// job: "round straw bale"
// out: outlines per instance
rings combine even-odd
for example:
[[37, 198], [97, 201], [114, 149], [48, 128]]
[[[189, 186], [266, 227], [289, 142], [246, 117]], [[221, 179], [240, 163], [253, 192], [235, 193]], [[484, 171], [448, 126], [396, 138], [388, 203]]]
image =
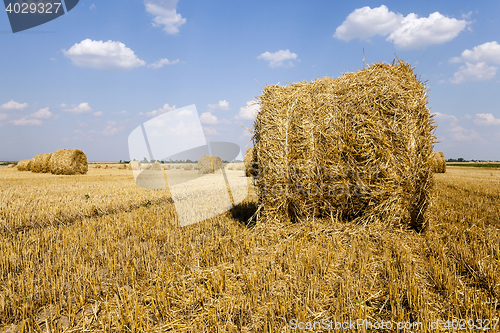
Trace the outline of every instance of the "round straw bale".
[[50, 160], [52, 155], [51, 153], [48, 153], [44, 154], [40, 154], [33, 157], [31, 167], [31, 171], [37, 173], [47, 173], [51, 171], [49, 163]]
[[141, 170], [142, 168], [141, 162], [139, 161], [130, 161], [129, 164], [129, 170]]
[[198, 173], [203, 174], [213, 173], [218, 170], [224, 168], [223, 162], [222, 161], [220, 157], [216, 156], [207, 155], [203, 155], [199, 160], [198, 162], [198, 166], [199, 168]]
[[257, 174], [256, 162], [254, 158], [254, 149], [253, 147], [248, 149], [247, 150], [244, 157], [244, 162], [245, 174], [247, 177], [256, 176]]
[[31, 170], [31, 166], [32, 162], [31, 160], [22, 160], [17, 163], [17, 169], [20, 171], [29, 171]]
[[170, 165], [168, 164], [164, 164], [162, 165], [164, 170], [170, 170]]
[[8, 168], [12, 168], [16, 167], [16, 164], [8, 164]]
[[96, 164], [98, 165], [94, 165], [94, 168], [100, 168], [98, 169], [102, 168], [100, 164]]
[[267, 85], [258, 99], [260, 110], [256, 117], [253, 140], [259, 172], [256, 181], [262, 220], [298, 221], [316, 218], [332, 218], [364, 224], [379, 221], [388, 225], [422, 230], [427, 226], [428, 214], [427, 209], [432, 199], [433, 174], [429, 162], [435, 138], [432, 117], [427, 106], [427, 89], [424, 83], [417, 78], [409, 64], [399, 61], [391, 64], [377, 63], [357, 72], [347, 73], [336, 79], [326, 77], [310, 82], [293, 83], [287, 86]]
[[184, 165], [183, 169], [188, 171], [189, 170], [193, 170], [193, 165], [191, 164], [186, 164], [188, 165]]
[[142, 163], [141, 165], [143, 170], [148, 170], [152, 168], [152, 164], [148, 163]]
[[127, 165], [125, 164], [120, 164], [118, 168], [119, 169], [127, 169]]
[[446, 160], [443, 152], [434, 152], [431, 158], [431, 162], [434, 174], [435, 173], [445, 173], [446, 171]]
[[155, 161], [152, 165], [152, 169], [156, 171], [161, 171], [162, 169], [162, 165], [157, 161]]
[[81, 150], [77, 149], [72, 150], [68, 149], [60, 149], [53, 153], [50, 159], [49, 166], [50, 164], [50, 173], [57, 175], [71, 175], [86, 174], [88, 170], [88, 166], [87, 157], [85, 153]]

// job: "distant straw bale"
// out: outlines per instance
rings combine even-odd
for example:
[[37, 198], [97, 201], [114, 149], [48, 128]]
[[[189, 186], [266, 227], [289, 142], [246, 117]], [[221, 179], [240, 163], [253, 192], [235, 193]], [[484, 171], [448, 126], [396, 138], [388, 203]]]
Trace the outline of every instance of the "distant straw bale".
[[16, 164], [8, 164], [8, 168], [12, 168], [16, 167]]
[[163, 164], [163, 169], [166, 170], [170, 170], [170, 165], [168, 164]]
[[252, 147], [253, 148], [248, 148], [245, 154], [244, 159], [245, 174], [247, 177], [256, 176], [257, 174], [257, 167], [254, 155], [254, 148]]
[[119, 169], [127, 169], [127, 165], [125, 164], [120, 164], [118, 168]]
[[20, 171], [29, 171], [31, 170], [31, 166], [32, 162], [31, 160], [22, 160], [17, 163], [17, 170]]
[[51, 172], [49, 162], [51, 158], [52, 154], [51, 153], [48, 153], [44, 154], [40, 154], [33, 157], [31, 167], [31, 171], [37, 173], [47, 173]]
[[216, 156], [207, 155], [203, 155], [199, 160], [198, 162], [198, 166], [199, 168], [198, 173], [203, 174], [213, 173], [218, 170], [224, 168], [223, 162], [222, 161], [220, 157]]
[[162, 165], [157, 161], [155, 161], [152, 165], [152, 169], [156, 171], [161, 171], [162, 169]]
[[102, 168], [100, 164], [96, 164], [98, 165], [94, 165], [93, 168], [100, 168], [98, 169]]
[[431, 158], [431, 163], [433, 170], [434, 173], [445, 173], [446, 171], [446, 160], [443, 152], [434, 152]]
[[88, 163], [86, 154], [82, 150], [78, 149], [71, 150], [69, 149], [60, 149], [53, 153], [50, 159], [49, 164], [51, 173], [57, 175], [82, 175], [88, 173]]
[[256, 183], [262, 220], [298, 221], [316, 218], [332, 218], [364, 224], [379, 221], [394, 226], [422, 230], [426, 227], [428, 219], [427, 209], [432, 199], [433, 174], [428, 161], [431, 155], [435, 138], [431, 115], [427, 106], [427, 89], [424, 83], [417, 78], [409, 64], [399, 61], [391, 64], [377, 63], [357, 72], [347, 73], [336, 79], [325, 77], [308, 83], [304, 81], [286, 86], [267, 85], [258, 99], [261, 108], [256, 117], [253, 140], [259, 172]]
[[188, 165], [184, 165], [183, 169], [187, 171], [192, 170], [193, 170], [193, 165], [191, 164], [186, 164]]
[[140, 170], [142, 169], [141, 162], [139, 161], [130, 161], [128, 166], [129, 170]]
[[148, 163], [143, 163], [141, 164], [142, 170], [147, 170], [152, 169], [152, 164]]

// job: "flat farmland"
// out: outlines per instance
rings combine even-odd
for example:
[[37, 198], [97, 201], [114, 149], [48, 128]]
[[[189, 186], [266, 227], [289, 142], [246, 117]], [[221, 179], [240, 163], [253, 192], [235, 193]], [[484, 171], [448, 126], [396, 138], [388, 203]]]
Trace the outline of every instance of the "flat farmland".
[[[0, 331], [15, 332], [39, 331], [70, 332], [90, 331], [175, 332], [291, 332], [294, 322], [336, 323], [362, 319], [369, 322], [400, 323], [422, 323], [422, 327], [412, 331], [428, 331], [428, 324], [441, 320], [439, 331], [451, 331], [444, 327], [446, 320], [463, 320], [465, 331], [477, 331], [479, 324], [492, 328], [500, 314], [500, 169], [448, 167], [446, 174], [435, 174], [435, 199], [429, 228], [424, 233], [396, 229], [377, 224], [362, 226], [339, 220], [313, 220], [296, 224], [246, 223], [257, 209], [257, 196], [251, 185], [243, 202], [232, 209], [205, 221], [180, 228], [170, 190], [148, 190], [136, 187], [131, 170], [90, 168], [85, 176], [60, 176], [22, 172], [2, 166], [0, 171]], [[182, 178], [195, 171], [174, 170]], [[244, 181], [235, 188], [246, 189]], [[368, 331], [365, 327], [351, 331]]]

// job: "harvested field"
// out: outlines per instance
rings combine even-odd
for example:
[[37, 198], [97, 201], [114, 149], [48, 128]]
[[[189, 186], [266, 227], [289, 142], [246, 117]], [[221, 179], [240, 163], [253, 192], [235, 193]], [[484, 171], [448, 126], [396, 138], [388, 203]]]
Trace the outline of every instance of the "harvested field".
[[[242, 205], [217, 217], [185, 227], [179, 227], [174, 205], [162, 199], [166, 191], [148, 191], [133, 186], [133, 176], [116, 169], [90, 169], [86, 176], [67, 177], [57, 183], [52, 175], [24, 173], [0, 166], [0, 221], [3, 231], [0, 235], [0, 274], [3, 282], [0, 294], [0, 330], [51, 331], [87, 331], [289, 332], [291, 321], [345, 321], [362, 319], [396, 323], [400, 322], [421, 323], [425, 327], [435, 321], [500, 318], [500, 288], [500, 170], [448, 167], [446, 174], [436, 174], [436, 200], [430, 209], [431, 223], [424, 234], [392, 227], [376, 222], [365, 226], [334, 218], [309, 220], [299, 224], [277, 223], [245, 223], [257, 208], [257, 198], [253, 190]], [[192, 171], [171, 170], [187, 178]]]

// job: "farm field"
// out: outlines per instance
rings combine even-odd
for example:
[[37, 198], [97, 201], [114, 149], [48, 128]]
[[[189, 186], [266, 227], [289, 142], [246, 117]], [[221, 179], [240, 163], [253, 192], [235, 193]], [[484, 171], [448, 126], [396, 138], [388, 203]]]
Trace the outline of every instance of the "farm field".
[[473, 324], [499, 328], [494, 319], [500, 318], [500, 169], [454, 167], [449, 165], [445, 174], [435, 174], [436, 190], [430, 226], [423, 234], [388, 228], [380, 224], [361, 226], [337, 220], [318, 220], [289, 225], [246, 223], [256, 210], [257, 198], [252, 186], [243, 203], [216, 218], [179, 228], [175, 208], [167, 190], [146, 190], [135, 186], [131, 170], [89, 168], [88, 174], [83, 176], [59, 176], [21, 172], [4, 166], [0, 168], [0, 332], [54, 331], [59, 332], [101, 331], [162, 332], [293, 332], [290, 322], [341, 322], [362, 319], [372, 322], [422, 323], [424, 332], [430, 323], [441, 320], [439, 331], [446, 331], [443, 320], [462, 320], [463, 331], [472, 331], [469, 320], [474, 320]]

